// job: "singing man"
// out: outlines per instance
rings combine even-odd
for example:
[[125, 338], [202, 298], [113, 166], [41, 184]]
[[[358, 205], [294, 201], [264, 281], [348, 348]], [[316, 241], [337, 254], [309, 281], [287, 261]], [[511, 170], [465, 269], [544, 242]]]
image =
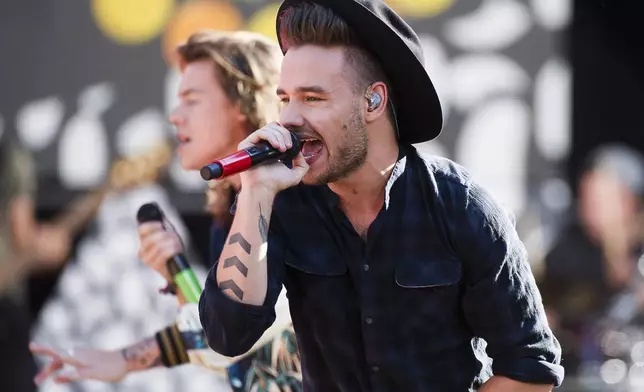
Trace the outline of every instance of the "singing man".
[[[562, 383], [561, 350], [547, 323], [540, 296], [528, 263], [526, 250], [518, 236], [511, 215], [460, 166], [446, 159], [423, 156], [411, 145], [438, 137], [442, 127], [441, 107], [435, 89], [423, 65], [420, 41], [412, 29], [381, 0], [286, 0], [278, 10], [277, 33], [284, 56], [277, 94], [283, 103], [279, 121], [254, 132], [238, 146], [241, 150], [265, 139], [283, 152], [291, 146], [290, 130], [303, 141], [302, 150], [290, 168], [279, 162], [242, 172], [233, 224], [218, 263], [210, 270], [200, 304], [200, 318], [212, 349], [230, 357], [247, 352], [275, 319], [274, 306], [283, 286], [286, 290], [302, 362], [303, 388], [309, 392], [438, 391], [527, 392], [548, 391]], [[236, 263], [220, 262], [235, 257]]]

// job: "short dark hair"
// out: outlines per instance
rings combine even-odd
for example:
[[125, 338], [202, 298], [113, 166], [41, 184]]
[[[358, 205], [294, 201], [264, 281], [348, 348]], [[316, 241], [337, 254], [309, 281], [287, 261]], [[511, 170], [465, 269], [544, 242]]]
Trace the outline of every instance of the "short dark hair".
[[279, 35], [282, 45], [285, 49], [310, 44], [325, 47], [341, 46], [345, 48], [345, 62], [354, 72], [355, 78], [352, 86], [356, 92], [362, 93], [367, 86], [377, 81], [381, 81], [388, 85], [385, 74], [378, 60], [366, 50], [361, 40], [344, 20], [329, 9], [318, 4], [307, 2], [302, 2], [287, 9], [279, 15], [280, 21], [280, 28]]

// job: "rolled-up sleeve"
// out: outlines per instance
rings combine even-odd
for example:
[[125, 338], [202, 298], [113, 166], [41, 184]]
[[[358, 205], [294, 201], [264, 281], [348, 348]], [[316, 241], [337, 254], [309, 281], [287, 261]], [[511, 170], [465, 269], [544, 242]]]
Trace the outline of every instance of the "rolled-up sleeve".
[[487, 353], [493, 360], [493, 373], [526, 383], [561, 385], [565, 371], [561, 365], [561, 348], [548, 325], [540, 294], [529, 265], [527, 251], [519, 238], [512, 217], [481, 187], [468, 181], [467, 185], [453, 184], [454, 215], [459, 218], [452, 221], [453, 241], [463, 262], [466, 286], [463, 298], [463, 309], [466, 318], [475, 335], [487, 341]]
[[209, 346], [218, 353], [229, 357], [241, 355], [249, 351], [268, 328], [272, 325], [276, 318], [275, 305], [282, 289], [282, 279], [284, 247], [277, 228], [277, 222], [272, 217], [268, 241], [267, 257], [268, 269], [268, 282], [266, 299], [262, 306], [251, 305], [232, 300], [221, 291], [217, 284], [217, 264], [212, 266], [207, 277], [204, 290], [200, 298], [199, 309], [200, 320], [208, 341]]

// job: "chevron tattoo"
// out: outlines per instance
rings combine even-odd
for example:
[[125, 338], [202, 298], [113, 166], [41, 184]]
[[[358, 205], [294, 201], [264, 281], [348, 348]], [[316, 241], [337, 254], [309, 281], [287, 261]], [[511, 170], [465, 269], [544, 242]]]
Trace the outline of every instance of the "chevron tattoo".
[[243, 296], [244, 294], [240, 287], [232, 280], [227, 280], [225, 281], [220, 283], [219, 286], [222, 291], [228, 289], [229, 289], [241, 300], [243, 300]]
[[233, 244], [238, 243], [243, 250], [248, 254], [252, 253], [251, 252], [251, 244], [240, 234], [242, 233], [236, 233], [231, 236], [229, 240], [229, 244]]
[[232, 266], [235, 266], [240, 272], [240, 273], [244, 275], [244, 277], [247, 277], [248, 269], [241, 261], [238, 257], [234, 256], [224, 259], [224, 263], [223, 268], [228, 268]]

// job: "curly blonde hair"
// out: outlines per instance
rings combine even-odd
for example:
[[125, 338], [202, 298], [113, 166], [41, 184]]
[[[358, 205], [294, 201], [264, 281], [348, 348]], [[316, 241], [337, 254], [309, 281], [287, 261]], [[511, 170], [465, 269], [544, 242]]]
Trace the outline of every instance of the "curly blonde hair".
[[241, 110], [248, 118], [249, 133], [271, 122], [277, 120], [279, 116], [280, 103], [276, 93], [281, 65], [283, 55], [277, 43], [261, 34], [244, 31], [227, 32], [219, 31], [201, 31], [192, 35], [185, 44], [178, 47], [179, 64], [182, 69], [189, 63], [204, 60], [212, 60], [215, 65], [217, 78], [231, 102], [240, 105]]
[[[249, 133], [279, 119], [280, 102], [276, 92], [283, 55], [277, 43], [261, 34], [244, 31], [201, 31], [190, 36], [186, 43], [178, 47], [177, 51], [180, 67], [182, 71], [188, 64], [209, 59], [215, 66], [215, 75], [228, 98], [234, 104], [239, 104], [240, 110], [247, 118], [247, 129]], [[228, 212], [235, 192], [233, 184], [225, 180], [220, 181], [210, 181], [206, 194], [207, 198], [205, 207], [222, 225], [231, 224], [231, 217]]]

